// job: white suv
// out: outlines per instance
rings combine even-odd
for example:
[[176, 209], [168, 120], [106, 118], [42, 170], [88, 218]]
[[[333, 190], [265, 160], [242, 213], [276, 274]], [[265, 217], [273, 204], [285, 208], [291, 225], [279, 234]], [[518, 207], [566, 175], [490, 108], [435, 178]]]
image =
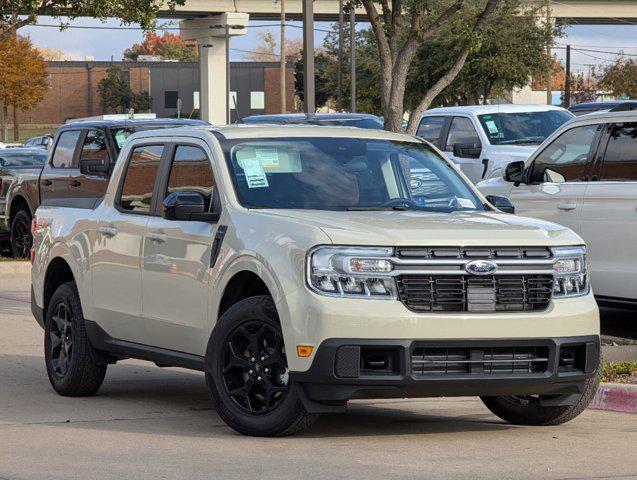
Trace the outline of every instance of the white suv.
[[513, 201], [519, 213], [552, 221], [567, 226], [582, 236], [588, 245], [589, 268], [596, 296], [600, 302], [609, 305], [633, 307], [637, 305], [637, 290], [635, 286], [634, 244], [637, 237], [637, 112], [618, 112], [614, 113], [594, 113], [579, 117], [569, 122], [551, 136], [527, 162], [514, 162], [507, 168], [508, 176], [491, 179], [478, 184], [478, 188], [485, 194], [507, 196]]
[[491, 105], [436, 108], [426, 111], [418, 127], [417, 135], [429, 141], [440, 148], [453, 162], [459, 165], [463, 172], [474, 183], [484, 179], [501, 176], [506, 165], [515, 160], [526, 160], [546, 138], [565, 122], [573, 118], [573, 114], [562, 108], [545, 105], [504, 105]]
[[[499, 212], [432, 146], [408, 136], [363, 129], [297, 126], [233, 126], [150, 131], [132, 135], [122, 150], [104, 200], [94, 209], [42, 205], [37, 211], [34, 226], [32, 311], [44, 329], [46, 365], [52, 387], [61, 395], [91, 395], [99, 390], [108, 364], [130, 357], [203, 371], [220, 417], [236, 430], [249, 435], [282, 435], [301, 430], [321, 412], [342, 411], [351, 398], [480, 395], [490, 410], [507, 421], [520, 424], [558, 424], [572, 419], [588, 405], [599, 380], [599, 320], [597, 306], [589, 290], [583, 241], [567, 228]], [[411, 190], [411, 170], [420, 174], [417, 191]]]

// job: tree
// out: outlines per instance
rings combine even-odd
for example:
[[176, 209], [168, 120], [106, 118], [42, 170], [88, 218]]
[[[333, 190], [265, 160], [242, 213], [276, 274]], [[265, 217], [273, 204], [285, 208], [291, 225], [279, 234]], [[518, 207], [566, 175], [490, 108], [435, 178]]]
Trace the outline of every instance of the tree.
[[183, 5], [186, 0], [146, 0], [142, 1], [120, 0], [0, 0], [0, 41], [16, 33], [19, 28], [36, 23], [38, 16], [43, 15], [51, 16], [60, 21], [60, 27], [64, 28], [66, 24], [61, 19], [71, 20], [78, 17], [92, 17], [104, 20], [110, 17], [120, 18], [124, 24], [138, 22], [145, 30], [153, 27], [157, 12], [161, 9], [172, 9], [177, 5]]
[[46, 47], [37, 47], [37, 49], [40, 53], [45, 61], [68, 61], [73, 60], [71, 56], [66, 54], [60, 49], [53, 49]]
[[14, 140], [19, 140], [19, 129], [18, 110], [29, 110], [41, 101], [48, 87], [48, 77], [46, 65], [42, 56], [32, 44], [28, 38], [15, 35], [11, 35], [0, 41], [0, 104], [2, 108], [2, 139], [7, 140], [8, 124], [8, 107], [11, 106], [13, 110], [14, 132]]
[[100, 96], [103, 109], [110, 109], [124, 113], [131, 109], [138, 112], [149, 111], [152, 106], [152, 98], [147, 91], [137, 92], [132, 91], [129, 84], [123, 77], [123, 71], [120, 67], [115, 66], [108, 68], [107, 76], [98, 83], [98, 89]]
[[361, 3], [366, 11], [377, 46], [381, 73], [380, 82], [380, 92], [381, 108], [385, 122], [385, 128], [392, 131], [402, 131], [402, 121], [406, 84], [409, 70], [420, 46], [436, 34], [461, 11], [466, 4], [477, 12], [470, 21], [462, 27], [467, 32], [466, 39], [461, 45], [453, 63], [420, 98], [412, 113], [409, 123], [408, 131], [414, 134], [420, 117], [437, 95], [453, 81], [462, 68], [470, 51], [479, 41], [483, 30], [501, 0], [440, 0], [436, 1], [418, 0], [391, 0], [380, 0], [381, 12], [378, 11], [374, 0], [354, 0], [349, 3]]
[[616, 60], [613, 64], [606, 68], [601, 79], [600, 86], [605, 89], [610, 90], [615, 97], [626, 96], [629, 98], [637, 98], [637, 61], [631, 58], [629, 59], [622, 57]]
[[[331, 96], [331, 92], [327, 78], [326, 72], [332, 60], [329, 57], [325, 52], [319, 50], [315, 55], [315, 101], [317, 108], [325, 105]], [[304, 101], [304, 85], [303, 66], [302, 51], [295, 64], [295, 91], [301, 101]]]
[[160, 56], [162, 60], [193, 61], [197, 61], [198, 55], [198, 51], [196, 41], [189, 41], [183, 40], [180, 36], [166, 32], [161, 36], [153, 32], [147, 32], [141, 44], [134, 44], [131, 48], [124, 51], [123, 55], [125, 59], [137, 61], [140, 55], [147, 55]]

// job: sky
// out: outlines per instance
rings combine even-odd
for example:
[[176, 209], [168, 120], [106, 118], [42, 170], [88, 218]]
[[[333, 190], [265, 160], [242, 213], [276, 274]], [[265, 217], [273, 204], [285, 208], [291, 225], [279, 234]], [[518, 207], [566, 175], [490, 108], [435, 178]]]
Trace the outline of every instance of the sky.
[[[134, 25], [131, 30], [92, 29], [87, 27], [120, 27], [119, 21], [113, 19], [103, 22], [93, 19], [81, 19], [71, 22], [71, 26], [85, 28], [70, 28], [64, 31], [60, 31], [55, 20], [48, 17], [39, 17], [38, 26], [32, 26], [21, 29], [19, 33], [29, 36], [36, 46], [45, 47], [55, 50], [59, 49], [73, 59], [82, 60], [89, 55], [96, 60], [121, 60], [123, 50], [142, 40], [142, 32]], [[617, 52], [622, 51], [627, 54], [637, 55], [637, 23], [613, 25], [573, 25], [566, 27], [564, 37], [557, 40], [555, 53], [561, 61], [565, 57], [564, 45], [570, 44], [574, 50], [578, 48], [597, 51], [572, 51], [572, 70], [587, 72], [591, 65], [600, 66], [608, 65], [617, 55], [603, 52]], [[245, 60], [246, 55], [243, 51], [253, 49], [259, 42], [259, 32], [270, 31], [278, 38], [279, 26], [272, 27], [273, 22], [251, 22], [246, 36], [233, 37], [231, 41], [231, 51], [231, 61]], [[290, 22], [290, 26], [287, 30], [287, 38], [301, 38], [300, 22]], [[325, 32], [315, 31], [315, 44], [322, 44]], [[315, 29], [330, 30], [330, 24], [325, 22], [316, 22]], [[175, 34], [179, 30], [170, 30]]]

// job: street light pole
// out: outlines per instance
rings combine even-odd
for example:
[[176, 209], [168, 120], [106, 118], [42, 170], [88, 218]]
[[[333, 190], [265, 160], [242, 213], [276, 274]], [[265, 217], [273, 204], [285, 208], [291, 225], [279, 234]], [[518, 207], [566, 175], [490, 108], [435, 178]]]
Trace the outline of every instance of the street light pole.
[[343, 0], [339, 0], [339, 32], [338, 55], [338, 78], [337, 101], [337, 109], [339, 112], [343, 112], [343, 70], [344, 36], [344, 23]]
[[280, 0], [281, 4], [281, 21], [280, 44], [280, 104], [281, 114], [286, 113], [287, 108], [286, 101], [286, 93], [287, 95], [286, 85], [286, 21], [285, 0]]
[[302, 0], [303, 40], [303, 69], [304, 91], [304, 109], [305, 113], [311, 114], [315, 113], [315, 76], [314, 53], [314, 34], [313, 11], [313, 0]]
[[552, 106], [552, 85], [551, 85], [553, 65], [553, 60], [551, 52], [552, 30], [551, 23], [551, 19], [550, 0], [546, 0], [546, 17], [547, 39], [546, 49], [547, 53], [548, 65], [548, 69], [546, 75], [546, 86], [547, 104]]
[[352, 4], [350, 12], [350, 113], [356, 113], [356, 31], [355, 6]]
[[564, 107], [567, 108], [570, 106], [571, 100], [571, 46], [567, 44], [566, 49], [565, 86], [564, 101]]

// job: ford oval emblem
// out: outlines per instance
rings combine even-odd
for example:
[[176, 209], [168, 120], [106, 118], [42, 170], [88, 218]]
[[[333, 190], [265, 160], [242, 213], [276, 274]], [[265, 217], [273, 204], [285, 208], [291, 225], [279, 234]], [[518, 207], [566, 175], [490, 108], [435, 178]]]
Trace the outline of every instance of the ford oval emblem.
[[495, 273], [498, 269], [498, 265], [494, 262], [486, 260], [475, 260], [466, 264], [465, 267], [466, 272], [473, 275], [490, 275]]

